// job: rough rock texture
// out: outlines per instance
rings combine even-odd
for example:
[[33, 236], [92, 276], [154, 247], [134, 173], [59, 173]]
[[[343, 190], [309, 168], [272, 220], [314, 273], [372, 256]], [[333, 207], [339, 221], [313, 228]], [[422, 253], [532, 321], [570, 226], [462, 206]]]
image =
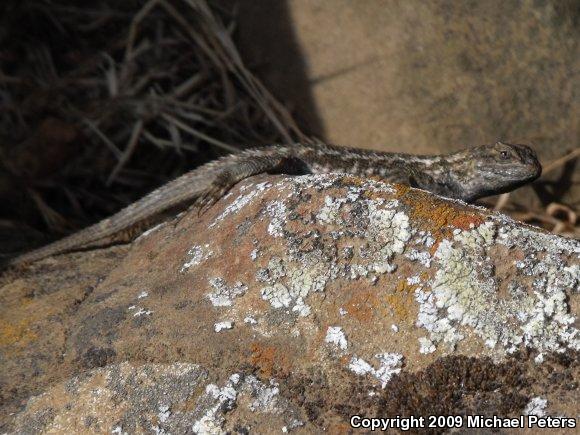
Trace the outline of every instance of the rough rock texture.
[[5, 274], [0, 281], [0, 351], [1, 431], [20, 433], [93, 431], [114, 433], [253, 432], [257, 433], [346, 431], [351, 414], [374, 416], [448, 414], [518, 415], [531, 412], [575, 416], [577, 410], [580, 338], [575, 324], [580, 280], [580, 242], [547, 234], [487, 211], [399, 185], [341, 175], [290, 177], [261, 176], [244, 181], [200, 219], [194, 211], [145, 233], [131, 245], [71, 254], [40, 262], [25, 270]]

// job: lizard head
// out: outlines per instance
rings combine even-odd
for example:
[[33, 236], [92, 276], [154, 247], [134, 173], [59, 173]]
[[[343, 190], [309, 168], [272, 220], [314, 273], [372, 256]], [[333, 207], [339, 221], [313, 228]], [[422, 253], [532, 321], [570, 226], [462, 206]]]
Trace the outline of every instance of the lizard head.
[[518, 144], [510, 144], [499, 141], [493, 144], [483, 145], [466, 150], [461, 153], [464, 160], [464, 170], [460, 172], [457, 181], [462, 184], [466, 196], [460, 199], [471, 201], [483, 197], [507, 192], [532, 181], [538, 178], [541, 174], [542, 169], [535, 152], [529, 146]]

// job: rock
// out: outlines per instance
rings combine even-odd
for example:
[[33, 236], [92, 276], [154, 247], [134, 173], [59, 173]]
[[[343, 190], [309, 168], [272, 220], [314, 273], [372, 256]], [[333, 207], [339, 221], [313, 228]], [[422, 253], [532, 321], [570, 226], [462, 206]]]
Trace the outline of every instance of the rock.
[[77, 432], [149, 433], [306, 432], [349, 430], [350, 416], [491, 415], [515, 417], [525, 413], [576, 416], [579, 338], [574, 322], [578, 310], [580, 275], [580, 242], [555, 236], [482, 209], [400, 185], [336, 174], [297, 177], [263, 176], [247, 179], [199, 219], [195, 210], [140, 237], [132, 245], [61, 256], [36, 263], [18, 276], [6, 275], [0, 280], [1, 431], [27, 434], [40, 431]]
[[[208, 371], [195, 364], [183, 363], [134, 365], [124, 362], [84, 373], [56, 386], [29, 401], [26, 412], [19, 414], [15, 420], [15, 433], [34, 433], [51, 431], [59, 433], [78, 433], [83, 431], [119, 434], [142, 432], [151, 432], [160, 434], [177, 433], [191, 433], [192, 429], [199, 433], [224, 433], [225, 415], [229, 413], [237, 416], [229, 429], [234, 430], [244, 422], [252, 423], [254, 413], [266, 414], [271, 422], [276, 420], [291, 427], [303, 426], [294, 416], [291, 404], [280, 396], [276, 383], [265, 384], [252, 375], [242, 376], [236, 373], [230, 376], [223, 387], [208, 382]], [[192, 402], [193, 392], [199, 397]]]

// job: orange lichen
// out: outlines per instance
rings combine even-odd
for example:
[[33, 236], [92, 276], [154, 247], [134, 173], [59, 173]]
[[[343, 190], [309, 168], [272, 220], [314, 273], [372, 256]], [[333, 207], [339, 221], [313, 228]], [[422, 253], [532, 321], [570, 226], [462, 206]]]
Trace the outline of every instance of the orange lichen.
[[450, 226], [464, 230], [469, 230], [469, 229], [477, 227], [485, 222], [485, 218], [479, 215], [466, 213], [462, 213], [453, 217], [450, 222]]
[[412, 209], [410, 215], [413, 219], [417, 220], [423, 227], [427, 226], [430, 231], [439, 231], [445, 227], [459, 228], [465, 230], [481, 225], [485, 220], [485, 218], [477, 214], [460, 210], [455, 206], [450, 205], [444, 202], [436, 200], [437, 201], [412, 201], [410, 204]]
[[36, 338], [36, 334], [29, 330], [29, 322], [22, 320], [16, 324], [9, 323], [3, 320], [0, 320], [0, 346], [4, 347], [16, 344], [24, 345]]
[[370, 322], [378, 311], [381, 305], [380, 299], [377, 296], [375, 291], [369, 290], [355, 290], [345, 306], [345, 307], [349, 314], [360, 322]]
[[409, 308], [413, 306], [414, 294], [415, 290], [418, 286], [413, 284], [409, 284], [406, 280], [400, 280], [397, 284], [393, 293], [385, 295], [385, 299], [389, 305], [395, 317], [400, 321], [409, 319], [410, 314]]
[[410, 189], [411, 188], [407, 185], [395, 183], [393, 183], [392, 186], [395, 190], [395, 195], [396, 199], [404, 197]]
[[430, 255], [434, 254], [442, 240], [452, 238], [454, 229], [468, 230], [479, 226], [485, 222], [486, 216], [479, 212], [475, 212], [467, 209], [463, 206], [456, 204], [452, 204], [444, 200], [433, 196], [425, 192], [413, 191], [408, 195], [404, 195], [403, 201], [410, 209], [409, 216], [414, 222], [415, 227], [430, 232], [436, 241], [430, 249]]
[[259, 369], [261, 375], [268, 378], [272, 376], [275, 371], [279, 371], [285, 374], [290, 372], [291, 365], [287, 358], [286, 354], [279, 352], [277, 348], [273, 346], [264, 346], [259, 343], [253, 343], [251, 346], [251, 359], [250, 357], [251, 364]]

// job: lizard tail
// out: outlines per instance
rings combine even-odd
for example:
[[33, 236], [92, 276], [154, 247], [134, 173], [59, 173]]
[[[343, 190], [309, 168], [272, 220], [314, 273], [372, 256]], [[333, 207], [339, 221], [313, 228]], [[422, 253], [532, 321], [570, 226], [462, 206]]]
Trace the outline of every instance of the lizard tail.
[[251, 149], [213, 161], [183, 175], [155, 190], [136, 202], [128, 206], [112, 216], [76, 233], [48, 245], [16, 257], [8, 261], [7, 266], [18, 265], [35, 261], [51, 256], [68, 252], [91, 245], [100, 240], [114, 235], [163, 212], [198, 198], [197, 206], [203, 210], [217, 201], [239, 181], [262, 172], [279, 172], [285, 169], [288, 156], [284, 147], [271, 147], [267, 152]]
[[136, 202], [124, 208], [112, 216], [71, 235], [35, 250], [22, 254], [7, 261], [4, 266], [15, 266], [36, 261], [54, 255], [72, 251], [113, 235], [164, 211], [181, 204], [186, 201], [199, 196], [205, 192], [208, 188], [212, 177], [205, 173], [197, 175], [187, 173], [155, 190]]

